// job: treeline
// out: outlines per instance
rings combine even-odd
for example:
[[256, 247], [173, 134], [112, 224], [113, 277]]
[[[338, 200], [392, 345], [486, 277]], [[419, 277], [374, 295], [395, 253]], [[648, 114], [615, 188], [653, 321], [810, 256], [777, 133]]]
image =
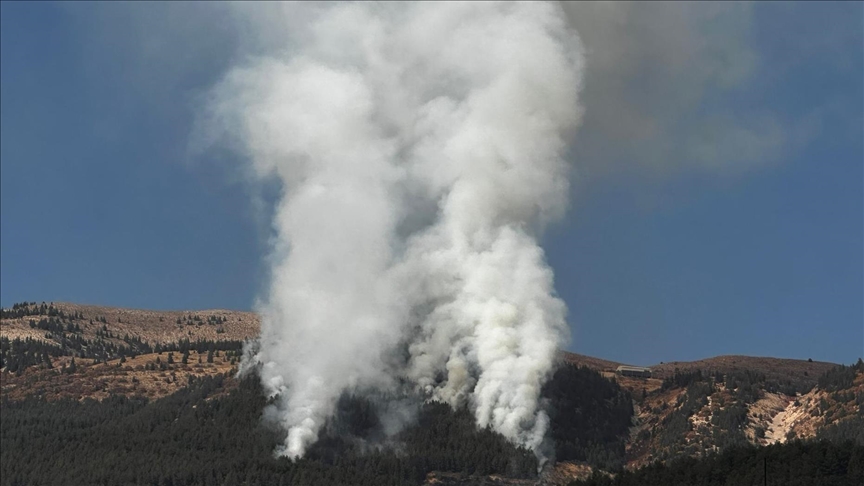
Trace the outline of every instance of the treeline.
[[52, 317], [40, 319], [38, 322], [34, 320], [29, 320], [29, 327], [32, 329], [38, 329], [47, 331], [58, 334], [63, 332], [76, 333], [81, 333], [82, 330], [79, 324], [71, 321], [64, 323], [59, 319]]
[[834, 442], [843, 442], [850, 441], [860, 446], [864, 446], [864, 412], [859, 404], [858, 413], [817, 430], [816, 438], [822, 440]]
[[0, 369], [10, 373], [22, 374], [27, 367], [39, 365], [51, 367], [50, 358], [64, 356], [92, 359], [98, 362], [118, 359], [133, 358], [141, 354], [176, 352], [186, 356], [193, 350], [201, 354], [208, 353], [208, 362], [212, 362], [213, 353], [221, 351], [229, 352], [236, 356], [241, 354], [243, 342], [236, 340], [213, 340], [199, 339], [195, 341], [184, 339], [174, 343], [158, 344], [153, 346], [137, 337], [126, 334], [123, 338], [102, 330], [97, 331], [97, 339], [89, 340], [84, 338], [72, 327], [73, 332], [66, 332], [69, 326], [49, 319], [46, 326], [51, 329], [46, 334], [46, 341], [29, 338], [10, 340], [6, 337], [0, 337]]
[[818, 378], [818, 388], [831, 392], [846, 390], [853, 386], [855, 378], [858, 373], [864, 373], [864, 361], [860, 357], [855, 364], [849, 366], [841, 365], [831, 369]]
[[762, 390], [777, 393], [781, 393], [793, 396], [797, 393], [805, 393], [810, 390], [810, 386], [787, 379], [767, 377], [764, 373], [752, 370], [735, 370], [727, 372], [695, 370], [681, 372], [676, 369], [673, 375], [668, 377], [663, 380], [660, 390], [664, 391], [674, 388], [685, 388], [695, 382], [723, 384], [727, 389], [736, 391], [738, 395], [749, 404], [759, 399]]
[[504, 474], [513, 477], [535, 477], [537, 462], [531, 452], [513, 446], [497, 433], [476, 428], [472, 414], [464, 409], [456, 411], [436, 402], [417, 407], [417, 422], [392, 438], [391, 446], [369, 442], [367, 437], [381, 426], [373, 405], [364, 398], [345, 396], [340, 402], [336, 418], [323, 430], [323, 436], [300, 461], [273, 457], [273, 449], [282, 442], [282, 434], [261, 424], [261, 414], [267, 402], [257, 377], [246, 378], [228, 395], [213, 395], [223, 387], [223, 376], [191, 380], [190, 386], [170, 396], [149, 403], [144, 399], [115, 396], [98, 403], [94, 400], [49, 402], [36, 399], [2, 403], [0, 427], [0, 485], [46, 484], [117, 484], [169, 486], [254, 484], [396, 485], [420, 484], [430, 470], [443, 470], [477, 475]]
[[183, 324], [190, 325], [199, 325], [205, 323], [211, 325], [215, 325], [222, 324], [228, 321], [225, 316], [216, 316], [214, 315], [208, 316], [206, 320], [202, 319], [200, 315], [196, 314], [195, 315], [189, 314], [191, 315], [181, 316], [176, 319], [175, 323], [179, 325]]
[[[672, 388], [685, 388], [694, 383], [712, 383], [723, 384], [727, 389], [735, 391], [739, 397], [744, 399], [749, 404], [759, 399], [762, 390], [769, 392], [777, 392], [793, 396], [797, 393], [806, 393], [813, 387], [802, 387], [789, 380], [767, 378], [765, 374], [751, 370], [736, 370], [724, 373], [718, 371], [706, 372], [699, 370], [680, 372], [676, 369], [673, 375], [668, 377], [663, 380], [660, 390], [665, 391]], [[838, 365], [819, 376], [816, 383], [819, 388], [831, 392], [847, 390], [854, 385], [854, 381], [858, 373], [864, 373], [864, 361], [860, 357], [854, 365]]]
[[243, 347], [243, 341], [235, 340], [214, 340], [198, 339], [195, 341], [190, 341], [187, 337], [175, 343], [157, 344], [152, 347], [152, 352], [159, 353], [171, 351], [185, 353], [191, 350], [196, 350], [199, 354], [207, 351], [241, 351]]
[[719, 377], [719, 381], [723, 381], [723, 374], [718, 372], [703, 374], [702, 370], [699, 370], [680, 372], [677, 367], [673, 375], [663, 379], [660, 390], [665, 391], [674, 388], [685, 388], [692, 383], [706, 381], [707, 377], [712, 377], [716, 382]]
[[17, 338], [11, 341], [3, 336], [0, 340], [0, 368], [7, 372], [20, 375], [28, 367], [41, 364], [47, 367], [52, 367], [51, 362], [52, 357], [64, 356], [64, 350], [60, 347], [41, 340], [37, 340], [30, 338], [23, 339]]
[[625, 444], [632, 422], [633, 408], [631, 395], [616, 383], [605, 378], [597, 372], [586, 367], [579, 367], [569, 364], [563, 364], [557, 369], [552, 378], [544, 387], [542, 394], [549, 402], [549, 413], [551, 421], [549, 433], [555, 444], [555, 460], [573, 460], [586, 461], [593, 466], [608, 470], [617, 470], [624, 466]]
[[803, 442], [794, 442], [763, 447], [743, 446], [729, 448], [719, 454], [712, 454], [700, 459], [686, 457], [664, 464], [658, 462], [634, 471], [622, 471], [612, 478], [597, 472], [589, 480], [572, 482], [571, 486], [655, 486], [678, 485], [701, 486], [752, 485], [766, 484], [776, 486], [859, 486], [864, 484], [864, 446], [857, 445], [850, 441], [839, 444], [825, 441]]
[[67, 314], [63, 311], [50, 304], [43, 302], [39, 305], [35, 302], [14, 303], [11, 308], [4, 308], [0, 309], [0, 318], [7, 319], [18, 318], [30, 316], [43, 316], [76, 319], [84, 319], [84, 315], [77, 311], [71, 314]]

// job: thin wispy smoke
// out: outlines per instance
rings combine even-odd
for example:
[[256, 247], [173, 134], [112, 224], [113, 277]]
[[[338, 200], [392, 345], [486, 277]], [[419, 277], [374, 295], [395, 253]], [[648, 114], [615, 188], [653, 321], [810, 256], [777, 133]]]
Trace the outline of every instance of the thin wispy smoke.
[[272, 282], [260, 306], [262, 329], [259, 341], [242, 366], [260, 366], [261, 380], [275, 402], [264, 413], [287, 430], [287, 439], [278, 454], [298, 458], [314, 441], [344, 390], [389, 390], [408, 382], [431, 399], [472, 407], [479, 426], [490, 426], [514, 442], [538, 450], [549, 422], [539, 403], [540, 389], [553, 368], [555, 353], [567, 340], [566, 307], [554, 292], [553, 275], [536, 240], [546, 224], [562, 216], [567, 204], [569, 168], [563, 157], [568, 139], [581, 118], [578, 100], [583, 62], [580, 43], [556, 4], [530, 3], [491, 3], [333, 4], [269, 9], [267, 16], [240, 10], [246, 22], [272, 34], [281, 22], [290, 32], [262, 42], [264, 54], [230, 71], [211, 94], [207, 122], [212, 134], [242, 150], [257, 177], [280, 179], [284, 192], [275, 212]]

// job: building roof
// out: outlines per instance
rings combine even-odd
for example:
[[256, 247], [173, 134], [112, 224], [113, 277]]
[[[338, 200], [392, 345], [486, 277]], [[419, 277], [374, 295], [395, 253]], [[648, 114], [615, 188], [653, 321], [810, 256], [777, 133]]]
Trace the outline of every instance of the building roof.
[[651, 372], [651, 369], [646, 367], [640, 367], [624, 365], [620, 365], [622, 366], [618, 366], [617, 371], [630, 371], [647, 372]]

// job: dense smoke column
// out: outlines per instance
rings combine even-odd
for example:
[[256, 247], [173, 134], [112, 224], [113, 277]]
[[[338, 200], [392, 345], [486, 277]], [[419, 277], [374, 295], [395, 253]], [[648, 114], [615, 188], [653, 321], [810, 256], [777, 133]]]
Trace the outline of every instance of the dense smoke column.
[[[298, 458], [313, 441], [343, 390], [369, 388], [386, 390], [406, 378], [432, 399], [471, 406], [481, 427], [489, 425], [516, 443], [537, 450], [548, 423], [538, 404], [540, 388], [552, 370], [555, 353], [566, 338], [565, 305], [554, 294], [553, 277], [536, 239], [546, 224], [564, 214], [568, 190], [565, 140], [579, 120], [577, 100], [582, 59], [579, 42], [555, 4], [509, 3], [326, 4], [304, 12], [310, 22], [293, 36], [293, 45], [280, 47], [229, 73], [213, 92], [210, 113], [222, 132], [241, 145], [257, 177], [278, 177], [284, 188], [273, 223], [275, 235], [271, 286], [261, 305], [262, 329], [257, 352], [244, 360], [244, 367], [260, 363], [262, 383], [275, 400], [265, 413], [289, 432], [280, 454]], [[292, 9], [278, 9], [289, 26]]]

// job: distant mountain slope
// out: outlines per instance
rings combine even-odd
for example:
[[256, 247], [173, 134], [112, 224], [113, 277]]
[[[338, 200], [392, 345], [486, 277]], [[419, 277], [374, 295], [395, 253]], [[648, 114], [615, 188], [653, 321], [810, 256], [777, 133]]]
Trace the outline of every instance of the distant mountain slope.
[[571, 486], [622, 486], [643, 485], [647, 486], [674, 485], [703, 486], [726, 485], [758, 485], [765, 484], [791, 486], [859, 486], [864, 483], [864, 445], [849, 443], [813, 442], [795, 442], [767, 447], [740, 446], [730, 448], [719, 454], [707, 456], [699, 460], [683, 456], [665, 464], [656, 464], [633, 471], [627, 471], [610, 478], [601, 474], [582, 481], [571, 483]]
[[244, 340], [257, 335], [260, 325], [258, 316], [251, 312], [224, 310], [170, 311], [157, 311], [65, 303], [30, 302], [25, 305], [17, 304], [9, 309], [3, 309], [0, 324], [0, 336], [11, 339], [28, 337], [41, 340], [56, 341], [52, 338], [46, 338], [45, 330], [31, 327], [30, 321], [54, 319], [65, 326], [70, 323], [79, 325], [81, 337], [88, 340], [96, 338], [99, 331], [106, 331], [121, 338], [127, 334], [152, 344], [177, 342], [182, 339], [235, 340]]
[[[559, 462], [544, 470], [544, 484], [566, 484], [572, 479], [588, 477], [595, 468], [636, 468], [659, 459], [663, 461], [680, 456], [699, 456], [733, 446], [764, 445], [787, 442], [790, 437], [864, 441], [864, 362], [848, 367], [802, 359], [738, 356], [722, 356], [689, 362], [666, 362], [652, 367], [652, 378], [619, 377], [614, 370], [623, 363], [562, 351], [559, 357], [564, 365], [546, 390]], [[51, 402], [67, 398], [103, 400], [112, 395], [139, 396], [152, 400], [173, 395], [195, 380], [213, 376], [224, 378], [224, 389], [213, 393], [219, 397], [237, 386], [236, 371], [243, 341], [258, 334], [260, 321], [254, 313], [223, 310], [183, 311], [151, 311], [60, 303], [29, 303], [2, 310], [0, 329], [0, 396], [16, 401], [35, 395]], [[467, 482], [444, 471], [427, 479], [431, 483]]]
[[574, 365], [587, 367], [596, 371], [606, 371], [613, 372], [619, 366], [623, 364], [616, 362], [594, 357], [568, 352], [562, 352], [562, 358], [567, 362]]
[[[834, 363], [799, 359], [747, 356], [739, 355], [725, 355], [693, 361], [665, 362], [648, 367], [652, 370], [652, 377], [661, 380], [672, 376], [676, 373], [686, 373], [698, 370], [709, 374], [715, 372], [726, 373], [744, 370], [748, 370], [764, 374], [766, 379], [778, 381], [787, 381], [801, 387], [808, 388], [814, 386], [818, 377], [838, 364]], [[569, 352], [562, 352], [562, 357], [566, 362], [579, 366], [584, 366], [600, 372], [614, 372], [618, 366], [628, 364]], [[645, 383], [644, 380], [636, 380], [632, 383]]]
[[734, 355], [726, 355], [689, 362], [665, 362], [651, 367], [654, 376], [662, 379], [673, 375], [677, 371], [683, 373], [698, 370], [705, 372], [715, 372], [727, 373], [742, 370], [748, 370], [761, 373], [769, 380], [786, 380], [804, 387], [812, 387], [819, 376], [838, 364], [835, 363], [816, 361], [805, 359], [790, 359], [767, 357], [758, 357]]
[[[698, 362], [706, 368], [684, 365], [661, 382], [660, 387], [642, 394], [634, 393], [637, 398], [636, 414], [628, 448], [628, 463], [632, 466], [683, 456], [697, 456], [736, 445], [768, 445], [794, 438], [811, 438], [832, 427], [859, 427], [864, 416], [864, 363], [845, 368], [825, 363], [765, 358], [722, 357]], [[837, 369], [842, 371], [841, 378], [833, 379]], [[730, 367], [724, 368], [717, 364], [727, 363]]]

